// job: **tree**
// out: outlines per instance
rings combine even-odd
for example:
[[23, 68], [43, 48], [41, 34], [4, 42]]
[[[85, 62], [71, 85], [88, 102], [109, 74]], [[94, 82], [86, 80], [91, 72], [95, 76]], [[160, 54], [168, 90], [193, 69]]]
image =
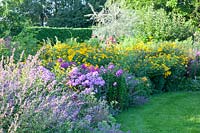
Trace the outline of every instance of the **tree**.
[[92, 12], [89, 6], [88, 7], [88, 3], [92, 4], [97, 11], [99, 11], [103, 8], [102, 7], [106, 1], [107, 0], [98, 0], [100, 1], [94, 0], [54, 0], [57, 1], [53, 3], [55, 3], [55, 11], [52, 17], [50, 19], [49, 17], [48, 24], [49, 26], [68, 27], [87, 27], [91, 26], [93, 22], [92, 20], [87, 20], [90, 18], [86, 18], [85, 15], [92, 13]]
[[21, 31], [24, 26], [28, 24], [28, 19], [27, 19], [22, 15], [20, 10], [20, 6], [23, 1], [24, 0], [5, 0], [1, 2], [0, 7], [0, 37], [7, 35], [16, 35]]
[[158, 9], [162, 8], [165, 9], [166, 13], [167, 12], [169, 13], [167, 14], [174, 13], [184, 16], [187, 19], [192, 19], [195, 24], [198, 25], [200, 22], [200, 0], [108, 0], [107, 3], [108, 4], [114, 3], [115, 2], [119, 2], [123, 3], [123, 4], [125, 8], [129, 8], [137, 10], [146, 7], [152, 6], [155, 8], [153, 9]]

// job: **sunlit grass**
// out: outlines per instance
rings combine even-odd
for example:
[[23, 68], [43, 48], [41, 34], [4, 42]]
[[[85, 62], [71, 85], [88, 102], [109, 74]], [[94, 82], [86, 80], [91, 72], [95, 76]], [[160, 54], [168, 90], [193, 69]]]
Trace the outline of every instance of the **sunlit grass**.
[[159, 132], [166, 133], [199, 133], [200, 131], [200, 92], [180, 92], [176, 93], [170, 93], [154, 96], [150, 99], [149, 103], [142, 105], [138, 107], [132, 108], [128, 110], [121, 113], [117, 118], [118, 122], [122, 123], [122, 129], [126, 131], [129, 130], [132, 132], [141, 133], [161, 133]]

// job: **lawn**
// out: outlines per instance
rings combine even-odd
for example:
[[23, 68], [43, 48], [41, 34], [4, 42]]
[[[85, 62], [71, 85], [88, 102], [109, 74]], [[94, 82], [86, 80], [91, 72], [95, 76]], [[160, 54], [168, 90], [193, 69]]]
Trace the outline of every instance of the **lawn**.
[[130, 130], [131, 132], [138, 133], [193, 133], [199, 133], [200, 131], [200, 92], [179, 92], [175, 93], [169, 93], [158, 95], [151, 97], [149, 102], [147, 104], [132, 108], [123, 112], [118, 116], [117, 117], [118, 122], [121, 123], [122, 129], [123, 130], [125, 131]]

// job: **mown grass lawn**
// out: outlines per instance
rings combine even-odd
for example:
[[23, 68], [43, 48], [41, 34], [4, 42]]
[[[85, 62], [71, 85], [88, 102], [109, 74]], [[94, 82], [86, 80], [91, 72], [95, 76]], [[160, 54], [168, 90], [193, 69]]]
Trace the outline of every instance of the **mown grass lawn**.
[[117, 117], [118, 122], [121, 123], [122, 129], [122, 130], [126, 131], [129, 130], [134, 133], [200, 133], [200, 92], [175, 92], [173, 93], [169, 93], [157, 95], [152, 97], [149, 102], [144, 105], [139, 106], [125, 111], [120, 114]]

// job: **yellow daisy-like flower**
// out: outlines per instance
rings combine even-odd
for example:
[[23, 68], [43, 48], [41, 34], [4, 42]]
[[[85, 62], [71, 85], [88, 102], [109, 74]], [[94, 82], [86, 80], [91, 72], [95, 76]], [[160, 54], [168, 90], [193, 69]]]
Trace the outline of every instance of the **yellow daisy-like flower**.
[[166, 78], [171, 75], [171, 71], [166, 71], [164, 74], [165, 79]]
[[163, 49], [162, 48], [158, 48], [157, 52], [158, 50], [158, 52], [162, 52]]
[[146, 79], [148, 78], [144, 77], [142, 79], [144, 82], [148, 80]]
[[74, 54], [72, 54], [68, 56], [68, 60], [71, 61], [73, 60]]

